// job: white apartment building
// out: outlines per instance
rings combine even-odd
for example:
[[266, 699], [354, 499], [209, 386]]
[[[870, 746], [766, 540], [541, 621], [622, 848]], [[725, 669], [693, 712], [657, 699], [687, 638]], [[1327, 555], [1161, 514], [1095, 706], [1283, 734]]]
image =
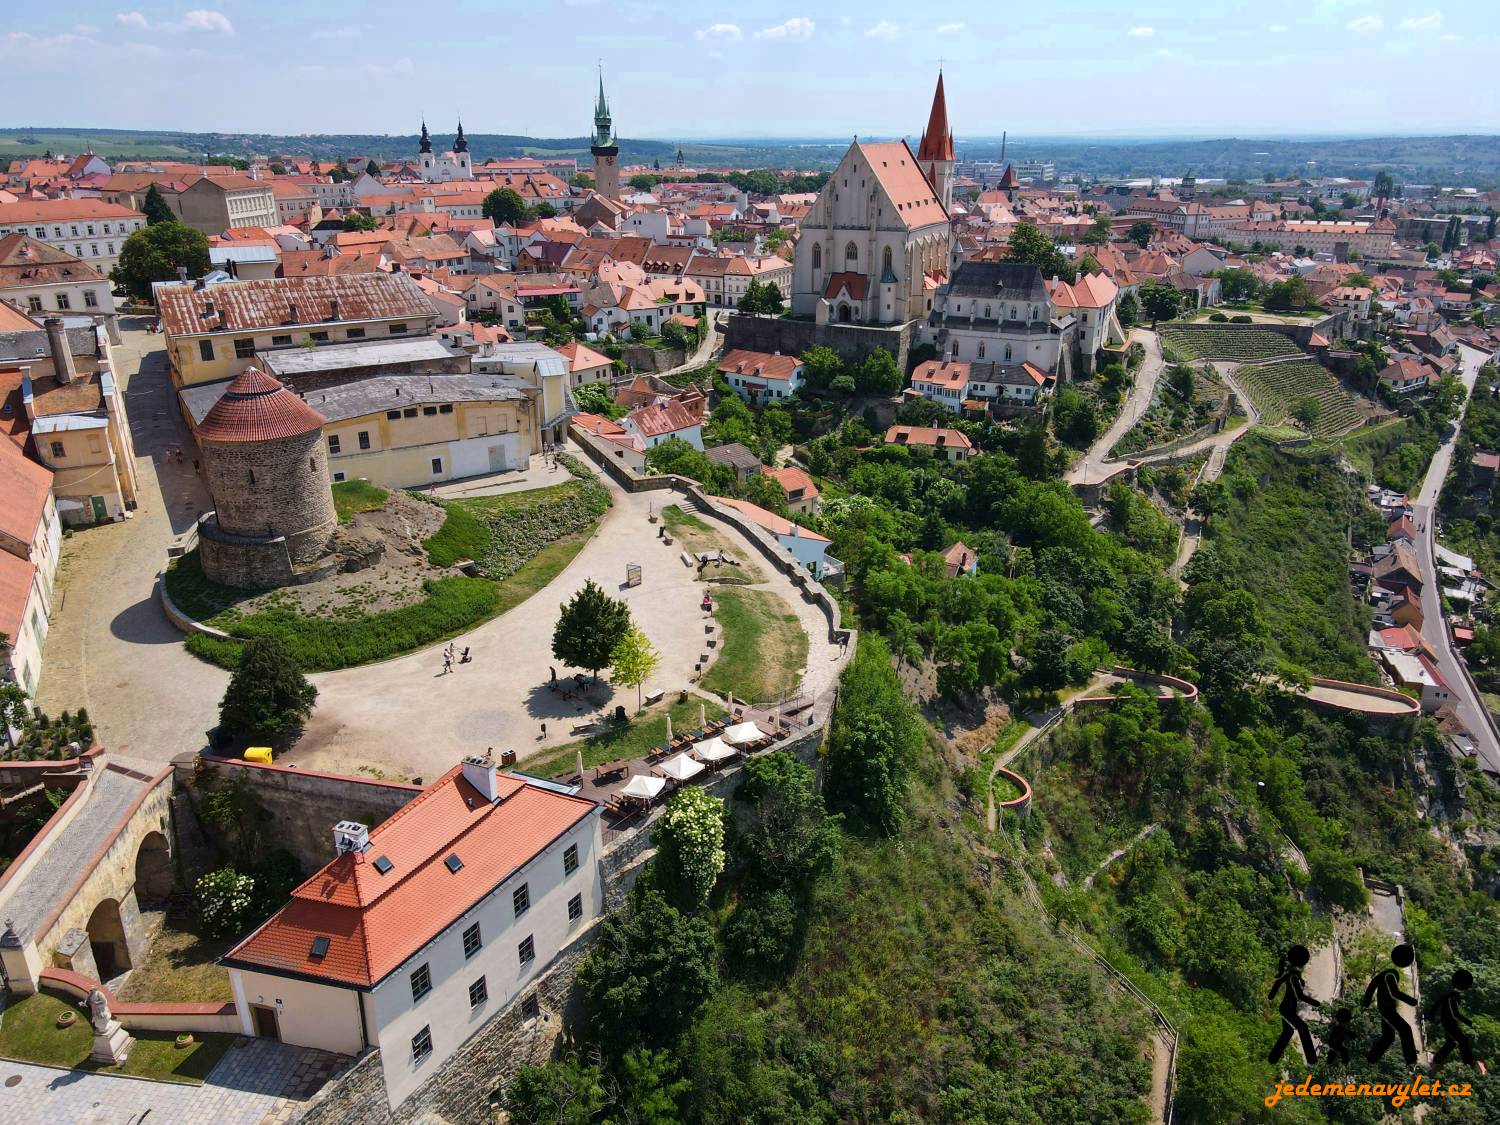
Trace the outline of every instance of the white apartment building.
[[556, 786], [498, 771], [493, 762], [468, 757], [373, 830], [345, 821], [333, 830], [336, 858], [292, 893], [290, 902], [225, 956], [243, 1033], [348, 1055], [378, 1046], [389, 1105], [396, 1109], [487, 1021], [518, 999], [532, 1019], [539, 1015], [528, 989], [560, 953], [589, 929], [602, 910], [600, 806]]
[[49, 244], [72, 255], [106, 276], [118, 262], [119, 252], [129, 234], [145, 225], [145, 215], [118, 204], [106, 203], [98, 198], [47, 200], [22, 200], [12, 203], [0, 203], [0, 236], [20, 233]]

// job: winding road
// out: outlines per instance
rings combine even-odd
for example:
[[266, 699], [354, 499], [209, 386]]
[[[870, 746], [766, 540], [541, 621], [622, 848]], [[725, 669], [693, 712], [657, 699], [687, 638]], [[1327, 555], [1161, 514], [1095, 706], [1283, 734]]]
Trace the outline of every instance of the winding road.
[[1141, 342], [1145, 350], [1145, 357], [1118, 415], [1110, 426], [1064, 474], [1064, 481], [1073, 486], [1100, 483], [1119, 471], [1122, 463], [1107, 463], [1108, 453], [1126, 432], [1140, 420], [1153, 401], [1156, 384], [1165, 365], [1156, 331], [1133, 328], [1130, 342]]

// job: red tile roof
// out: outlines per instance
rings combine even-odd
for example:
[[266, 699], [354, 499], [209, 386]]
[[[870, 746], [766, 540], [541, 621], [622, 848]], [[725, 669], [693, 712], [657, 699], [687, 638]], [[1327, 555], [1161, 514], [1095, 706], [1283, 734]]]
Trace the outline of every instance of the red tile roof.
[[[437, 316], [435, 308], [410, 278], [403, 273], [364, 273], [342, 276], [306, 276], [223, 282], [199, 290], [190, 284], [160, 286], [156, 294], [164, 330], [176, 336], [228, 331], [248, 331], [286, 325]], [[332, 314], [332, 301], [338, 301], [338, 316]]]
[[814, 499], [820, 495], [819, 490], [808, 473], [798, 466], [788, 466], [783, 468], [762, 470], [763, 474], [778, 483], [789, 498], [800, 491], [799, 499]]
[[73, 219], [121, 219], [144, 218], [143, 214], [120, 205], [105, 202], [96, 198], [68, 198], [51, 200], [22, 200], [12, 203], [0, 203], [0, 224], [55, 221]]
[[0, 551], [0, 632], [13, 639], [19, 637], [24, 621], [25, 613], [36, 570], [35, 564], [4, 551]]
[[737, 510], [759, 526], [775, 535], [781, 536], [803, 538], [816, 542], [831, 543], [830, 539], [815, 532], [799, 526], [789, 520], [750, 502], [732, 498], [716, 496], [709, 496], [710, 500]]
[[572, 341], [554, 350], [569, 360], [569, 368], [571, 372], [587, 371], [612, 365], [610, 358], [576, 341]]
[[917, 156], [919, 161], [950, 162], [955, 160], [953, 141], [948, 123], [943, 78], [940, 72], [928, 123], [921, 139]]
[[837, 296], [841, 289], [847, 289], [851, 298], [862, 301], [865, 297], [867, 290], [867, 277], [861, 274], [844, 272], [834, 274], [829, 277], [824, 290], [824, 297], [831, 299]]
[[970, 362], [941, 359], [926, 360], [917, 366], [912, 373], [912, 383], [922, 382], [957, 390], [965, 386], [970, 378]]
[[52, 472], [27, 458], [19, 445], [10, 440], [0, 440], [0, 533], [21, 543], [30, 545], [45, 510], [52, 483]]
[[777, 381], [789, 381], [797, 368], [801, 366], [801, 361], [797, 356], [766, 353], [743, 349], [734, 349], [723, 357], [718, 367], [719, 372], [725, 374], [750, 375], [758, 378]]
[[903, 141], [887, 143], [857, 143], [876, 177], [897, 210], [896, 218], [909, 229], [935, 223], [947, 223], [948, 215], [907, 144]]
[[[292, 892], [291, 901], [223, 959], [230, 966], [293, 973], [366, 988], [377, 984], [499, 886], [503, 881], [598, 809], [594, 802], [530, 785], [509, 774], [498, 775], [500, 800], [492, 805], [462, 774], [458, 765], [370, 832], [368, 849], [342, 854]], [[328, 951], [320, 958], [310, 956], [314, 938], [328, 938]], [[383, 876], [374, 866], [381, 855], [391, 860], [392, 868]], [[455, 873], [443, 862], [451, 854], [458, 854], [463, 866]]]
[[972, 449], [972, 444], [966, 435], [958, 430], [950, 428], [892, 425], [885, 435], [886, 443], [929, 446], [935, 448], [946, 448], [957, 447], [967, 450]]
[[648, 437], [674, 433], [700, 425], [702, 420], [700, 415], [676, 399], [639, 407], [629, 413], [628, 419], [642, 434]]
[[207, 413], [197, 430], [200, 440], [212, 442], [256, 442], [288, 437], [317, 431], [327, 419], [271, 376], [254, 367], [248, 367], [231, 381], [224, 394]]

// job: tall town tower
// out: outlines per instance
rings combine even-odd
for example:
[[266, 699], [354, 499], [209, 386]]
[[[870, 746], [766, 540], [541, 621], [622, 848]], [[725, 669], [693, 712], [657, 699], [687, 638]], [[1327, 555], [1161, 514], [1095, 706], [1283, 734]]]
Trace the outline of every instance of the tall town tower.
[[595, 185], [596, 190], [606, 198], [619, 199], [621, 194], [618, 158], [619, 149], [613, 132], [612, 121], [603, 86], [601, 71], [594, 121], [595, 127], [591, 147]]

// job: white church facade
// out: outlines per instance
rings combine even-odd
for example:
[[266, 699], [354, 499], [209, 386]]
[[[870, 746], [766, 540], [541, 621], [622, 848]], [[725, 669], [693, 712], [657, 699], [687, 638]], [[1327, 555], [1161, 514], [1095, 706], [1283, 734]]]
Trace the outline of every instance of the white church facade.
[[438, 154], [433, 153], [431, 140], [424, 120], [422, 127], [419, 148], [419, 172], [424, 183], [442, 183], [474, 179], [471, 156], [468, 150], [468, 143], [460, 121], [453, 150]]

